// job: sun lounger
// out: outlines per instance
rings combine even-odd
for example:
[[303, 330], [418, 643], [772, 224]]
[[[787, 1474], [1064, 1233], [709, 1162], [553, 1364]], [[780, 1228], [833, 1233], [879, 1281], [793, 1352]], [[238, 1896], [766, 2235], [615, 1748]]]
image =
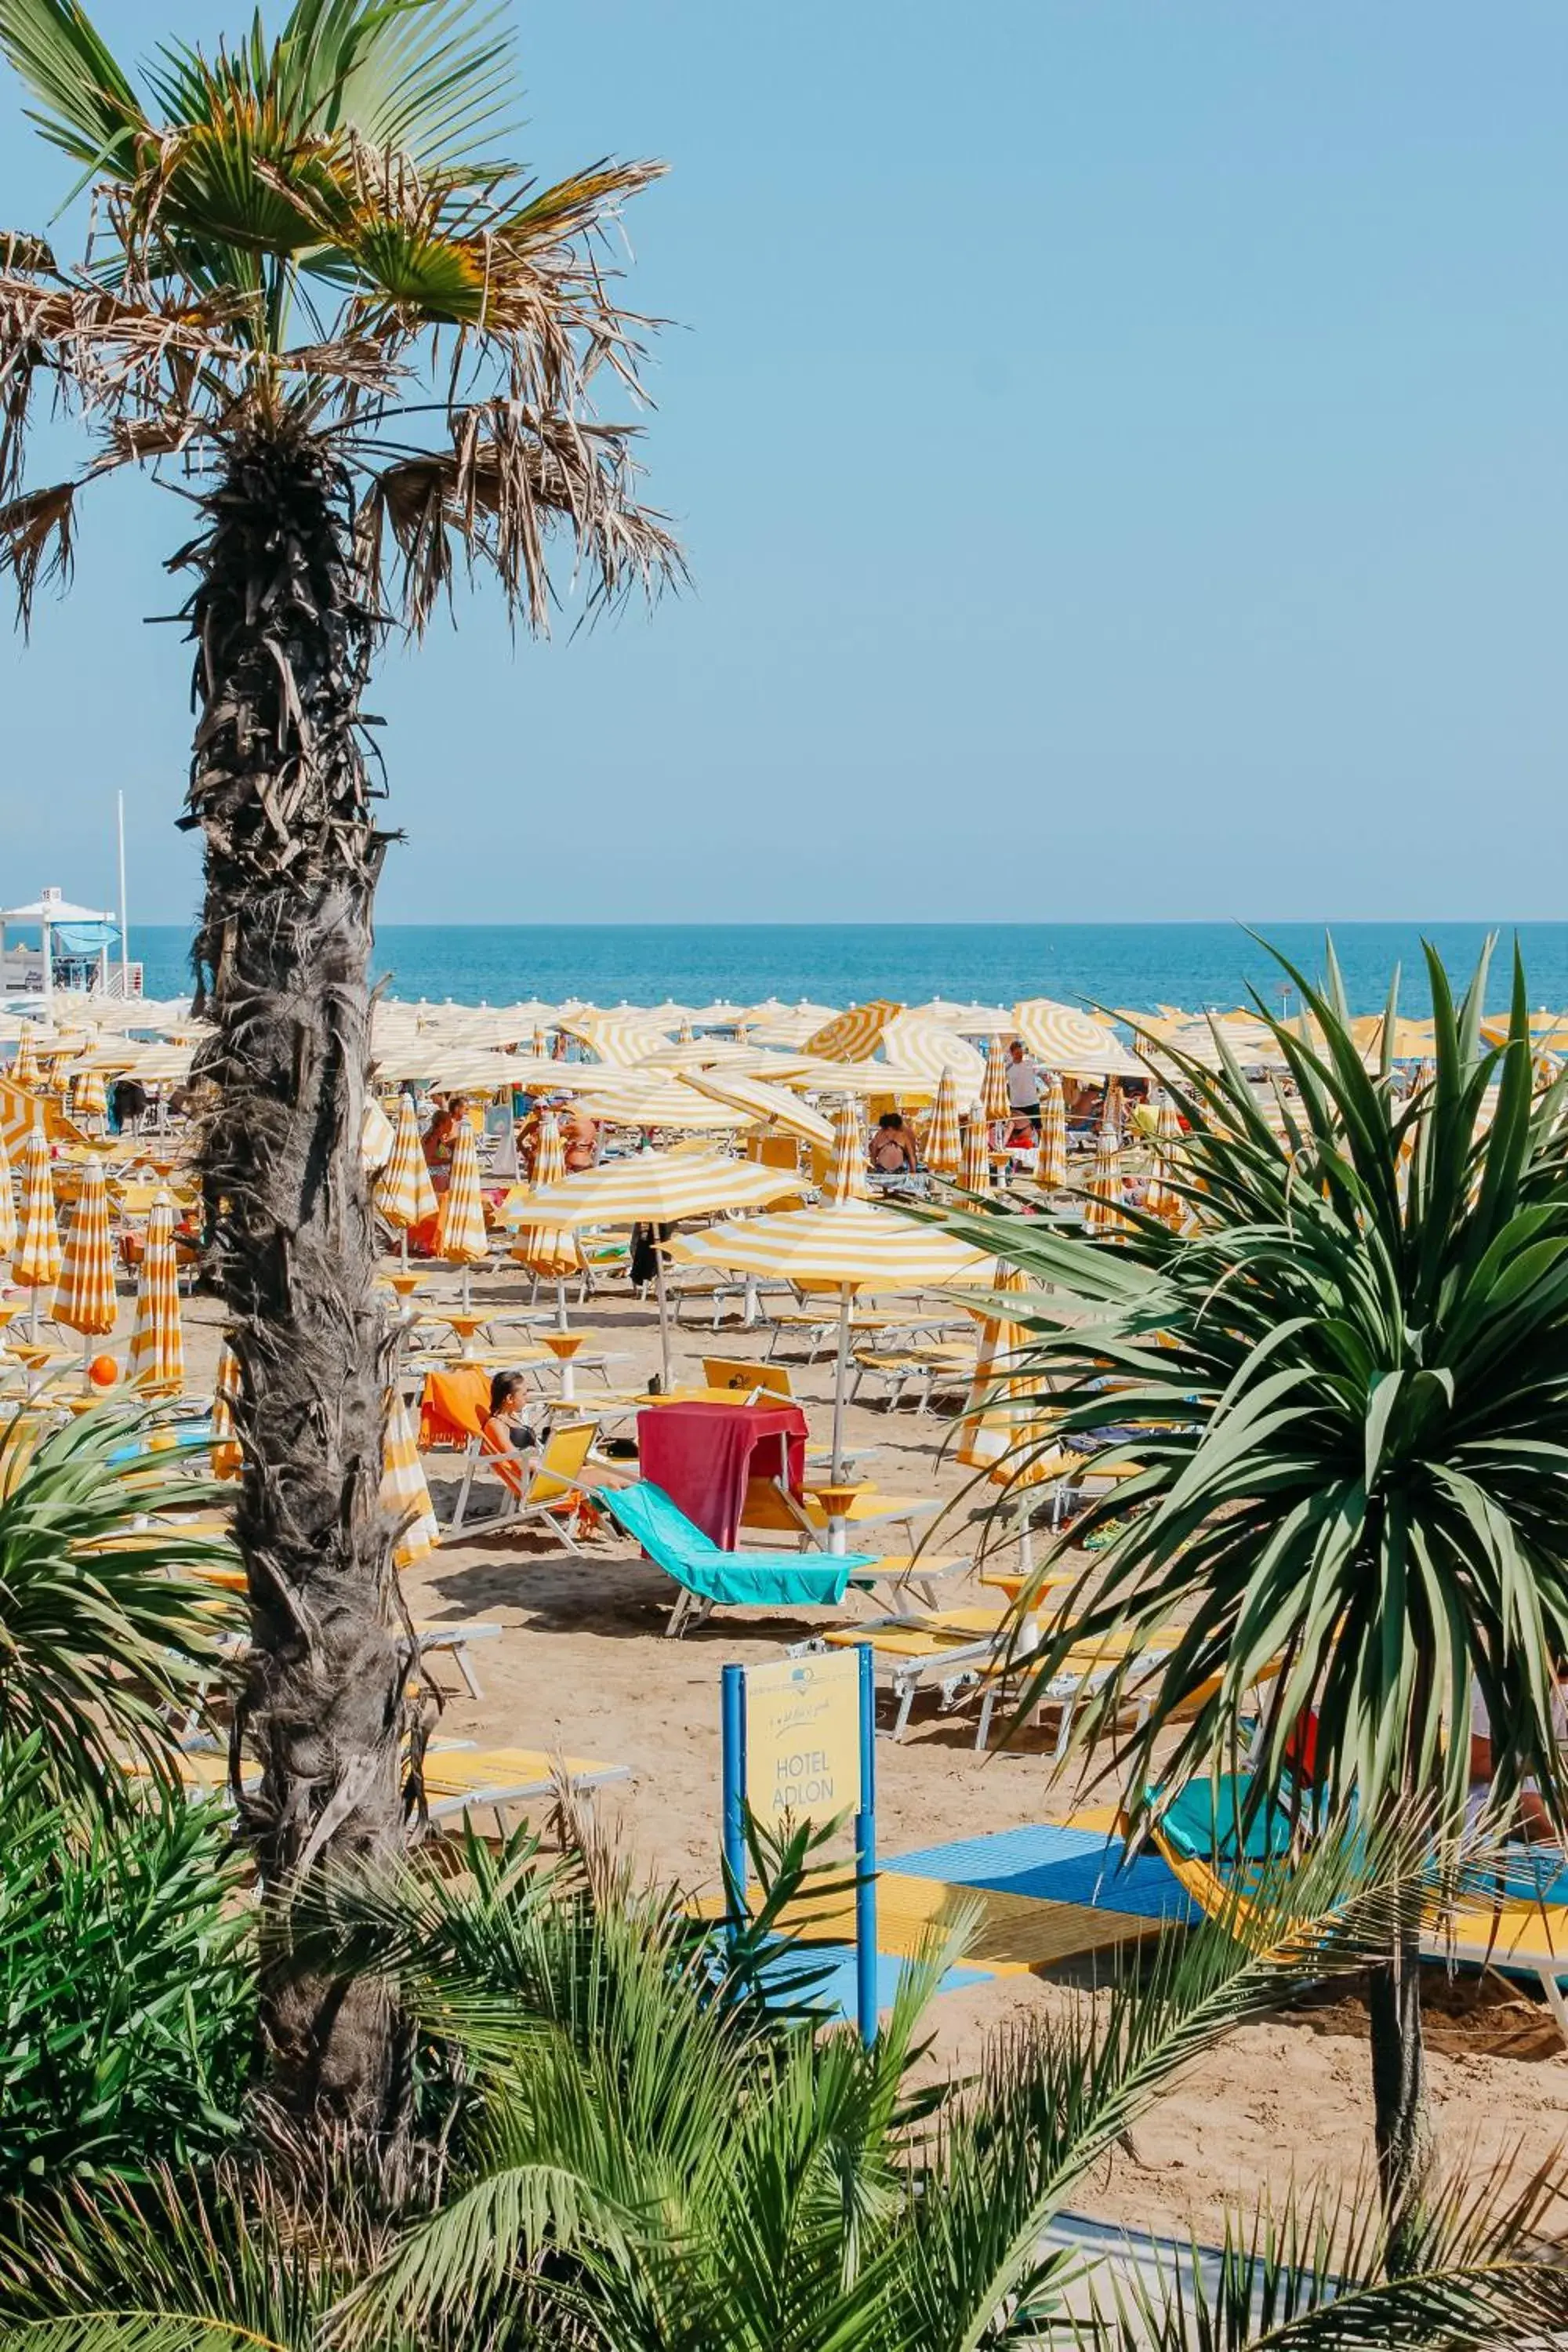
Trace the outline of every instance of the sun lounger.
[[[531, 1475], [523, 1457], [499, 1451], [483, 1429], [470, 1438], [463, 1477], [451, 1519], [443, 1532], [443, 1541], [462, 1535], [471, 1538], [515, 1527], [540, 1526], [557, 1535], [570, 1552], [582, 1552], [572, 1525], [589, 1496], [580, 1478], [598, 1433], [593, 1421], [578, 1420], [553, 1425]], [[502, 1489], [502, 1507], [487, 1519], [468, 1524], [467, 1507], [477, 1475], [490, 1475]]]
[[[758, 1477], [749, 1482], [741, 1524], [746, 1532], [776, 1532], [793, 1537], [800, 1548], [826, 1546], [830, 1532], [829, 1517], [818, 1500], [810, 1494], [797, 1496], [788, 1493], [773, 1479]], [[851, 1498], [843, 1514], [843, 1525], [857, 1532], [876, 1525], [901, 1525], [910, 1551], [915, 1548], [915, 1521], [934, 1516], [942, 1507], [941, 1496], [898, 1496], [868, 1486]]]
[[499, 1832], [506, 1834], [508, 1808], [563, 1790], [585, 1810], [598, 1788], [631, 1778], [627, 1767], [511, 1748], [450, 1750], [432, 1748], [425, 1755], [423, 1775], [427, 1813], [436, 1824], [484, 1807], [493, 1812]]

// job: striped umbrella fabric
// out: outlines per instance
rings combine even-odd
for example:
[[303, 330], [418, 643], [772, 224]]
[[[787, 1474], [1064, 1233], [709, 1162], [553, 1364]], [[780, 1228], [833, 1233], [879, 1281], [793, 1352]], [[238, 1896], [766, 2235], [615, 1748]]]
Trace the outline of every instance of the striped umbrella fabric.
[[647, 1223], [672, 1223], [689, 1217], [761, 1207], [803, 1189], [802, 1180], [791, 1172], [741, 1160], [726, 1160], [706, 1151], [681, 1152], [648, 1150], [564, 1177], [560, 1182], [538, 1189], [529, 1202], [530, 1219], [542, 1225], [574, 1228]]
[[361, 1146], [362, 1163], [367, 1175], [374, 1175], [386, 1165], [392, 1156], [396, 1139], [395, 1130], [380, 1103], [374, 1095], [367, 1095], [362, 1121]]
[[149, 1215], [130, 1350], [130, 1370], [132, 1382], [148, 1389], [177, 1391], [183, 1388], [184, 1372], [182, 1321], [179, 1303], [174, 1235], [175, 1206], [168, 1191], [161, 1191]]
[[63, 1266], [54, 1307], [54, 1318], [89, 1339], [111, 1333], [117, 1318], [106, 1179], [102, 1162], [95, 1156], [83, 1165], [79, 1192], [64, 1251]]
[[70, 1084], [69, 1105], [73, 1116], [82, 1118], [103, 1118], [107, 1114], [108, 1105], [105, 1077], [100, 1069], [84, 1069], [74, 1073]]
[[17, 1249], [17, 1223], [12, 1166], [3, 1130], [0, 1130], [0, 1258], [11, 1258]]
[[[957, 1458], [963, 1465], [989, 1471], [994, 1483], [1010, 1486], [1033, 1486], [1049, 1475], [1042, 1461], [1049, 1424], [1035, 1382], [1014, 1368], [1029, 1338], [1025, 1327], [1010, 1318], [988, 1314], [982, 1318], [974, 1377], [963, 1413]], [[1011, 1295], [1027, 1294], [1031, 1286], [1022, 1268], [997, 1261], [994, 1291]]]
[[1068, 1180], [1067, 1129], [1065, 1100], [1059, 1078], [1052, 1072], [1043, 1080], [1040, 1105], [1040, 1132], [1036, 1168], [1036, 1182], [1040, 1189], [1053, 1191], [1065, 1187]]
[[17, 1286], [37, 1292], [54, 1287], [59, 1282], [63, 1257], [57, 1221], [47, 1142], [41, 1129], [35, 1129], [27, 1139], [22, 1162], [20, 1237], [13, 1260], [12, 1278]]
[[868, 1190], [865, 1179], [868, 1154], [858, 1108], [849, 1097], [843, 1097], [836, 1107], [832, 1151], [824, 1185], [825, 1198], [838, 1202], [853, 1197], [866, 1197]]
[[753, 1115], [759, 1120], [824, 1148], [831, 1147], [834, 1129], [826, 1118], [783, 1087], [746, 1074], [713, 1068], [689, 1070], [685, 1083], [722, 1105]]
[[1087, 1076], [1102, 1076], [1113, 1072], [1141, 1074], [1142, 1066], [1131, 1055], [1108, 1024], [1068, 1005], [1042, 998], [1016, 1003], [1013, 1013], [1014, 1025], [1036, 1062], [1043, 1068]]
[[960, 1182], [965, 1191], [977, 1194], [990, 1195], [992, 1188], [988, 1147], [988, 1130], [982, 1104], [976, 1103], [972, 1108], [971, 1115], [964, 1128], [963, 1158]]
[[923, 1146], [923, 1155], [927, 1168], [934, 1174], [945, 1177], [956, 1177], [962, 1166], [962, 1145], [957, 1110], [956, 1086], [951, 1066], [942, 1070], [928, 1122]]
[[1176, 1160], [1175, 1147], [1183, 1130], [1174, 1105], [1166, 1097], [1160, 1102], [1156, 1115], [1153, 1165], [1148, 1184], [1145, 1203], [1151, 1213], [1173, 1223], [1180, 1223], [1185, 1208], [1170, 1181]]
[[414, 1425], [400, 1394], [395, 1389], [388, 1393], [384, 1472], [379, 1498], [383, 1509], [400, 1522], [406, 1522], [393, 1549], [393, 1563], [399, 1571], [408, 1569], [437, 1549], [440, 1535], [418, 1454]]
[[909, 1069], [939, 1082], [942, 1068], [951, 1067], [965, 1099], [981, 1095], [984, 1082], [984, 1066], [983, 1055], [953, 1028], [924, 1013], [905, 1011], [888, 1023], [881, 1038], [881, 1050], [889, 1065]]
[[1121, 1153], [1115, 1130], [1107, 1125], [1100, 1130], [1093, 1169], [1089, 1177], [1083, 1220], [1085, 1232], [1105, 1235], [1121, 1229], [1122, 1222], [1118, 1213], [1123, 1199]]
[[472, 1125], [465, 1118], [459, 1122], [454, 1136], [449, 1184], [439, 1199], [435, 1255], [466, 1268], [487, 1256], [489, 1244], [485, 1224], [476, 1144]]
[[804, 1051], [827, 1060], [851, 1062], [867, 1060], [875, 1053], [887, 1026], [903, 1009], [898, 1002], [871, 999], [833, 1017], [805, 1041]]
[[984, 1116], [988, 1125], [1005, 1127], [1010, 1122], [1011, 1109], [1008, 1088], [1007, 1058], [1001, 1037], [994, 1034], [989, 1042], [985, 1061], [983, 1102]]
[[39, 1083], [40, 1072], [31, 1024], [25, 1023], [20, 1033], [16, 1052], [10, 1064], [9, 1076], [13, 1085], [35, 1090]]
[[[567, 1244], [560, 1228], [528, 1222], [520, 1227], [510, 1255], [537, 1275], [559, 1281], [578, 1271], [579, 1260], [575, 1246]], [[531, 1193], [554, 1186], [564, 1181], [566, 1171], [559, 1121], [553, 1109], [547, 1108], [541, 1113]]]
[[214, 1441], [210, 1461], [214, 1475], [222, 1480], [238, 1479], [243, 1466], [243, 1454], [236, 1437], [232, 1400], [240, 1391], [240, 1368], [232, 1344], [226, 1338], [221, 1349], [216, 1369], [211, 1418]]
[[401, 1099], [393, 1150], [375, 1182], [374, 1195], [376, 1211], [393, 1229], [404, 1232], [437, 1214], [437, 1199], [425, 1158], [412, 1096], [405, 1095]]

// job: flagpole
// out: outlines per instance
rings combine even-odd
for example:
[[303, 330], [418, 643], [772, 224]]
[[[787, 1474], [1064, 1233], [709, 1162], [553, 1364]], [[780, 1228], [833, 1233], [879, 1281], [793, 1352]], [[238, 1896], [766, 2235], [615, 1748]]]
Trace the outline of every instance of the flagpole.
[[122, 789], [117, 792], [119, 909], [121, 947], [121, 955], [122, 998], [128, 1003], [131, 995], [129, 942], [127, 919], [126, 856], [125, 849], [124, 801]]

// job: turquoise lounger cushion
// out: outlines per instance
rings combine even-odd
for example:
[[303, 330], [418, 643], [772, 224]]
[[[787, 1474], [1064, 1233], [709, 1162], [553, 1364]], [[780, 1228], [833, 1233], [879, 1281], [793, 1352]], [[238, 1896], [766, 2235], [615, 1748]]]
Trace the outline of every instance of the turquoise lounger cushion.
[[602, 1489], [598, 1498], [642, 1549], [685, 1589], [721, 1605], [839, 1605], [851, 1575], [878, 1565], [874, 1556], [818, 1554], [792, 1556], [761, 1551], [724, 1552], [693, 1524], [660, 1487], [646, 1481], [618, 1490]]
[[1239, 1857], [1255, 1863], [1285, 1856], [1290, 1846], [1290, 1824], [1281, 1807], [1265, 1806], [1247, 1822], [1243, 1836], [1240, 1819], [1251, 1783], [1247, 1775], [1224, 1775], [1216, 1781], [1194, 1781], [1160, 1807], [1160, 1827], [1170, 1846], [1187, 1859], [1206, 1863], [1235, 1863]]

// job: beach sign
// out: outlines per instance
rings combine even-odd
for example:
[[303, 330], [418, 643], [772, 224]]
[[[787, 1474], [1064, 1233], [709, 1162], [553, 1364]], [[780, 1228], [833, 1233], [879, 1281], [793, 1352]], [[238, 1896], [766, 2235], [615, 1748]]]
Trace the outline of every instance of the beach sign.
[[771, 1827], [805, 1821], [826, 1822], [851, 1812], [854, 1824], [857, 2020], [863, 2040], [872, 2042], [877, 2031], [876, 1857], [873, 1654], [868, 1643], [849, 1650], [779, 1660], [750, 1668], [726, 1664], [721, 1676], [722, 1782], [722, 1841], [727, 1878], [733, 1888], [744, 1887], [747, 1875], [745, 1813]]

